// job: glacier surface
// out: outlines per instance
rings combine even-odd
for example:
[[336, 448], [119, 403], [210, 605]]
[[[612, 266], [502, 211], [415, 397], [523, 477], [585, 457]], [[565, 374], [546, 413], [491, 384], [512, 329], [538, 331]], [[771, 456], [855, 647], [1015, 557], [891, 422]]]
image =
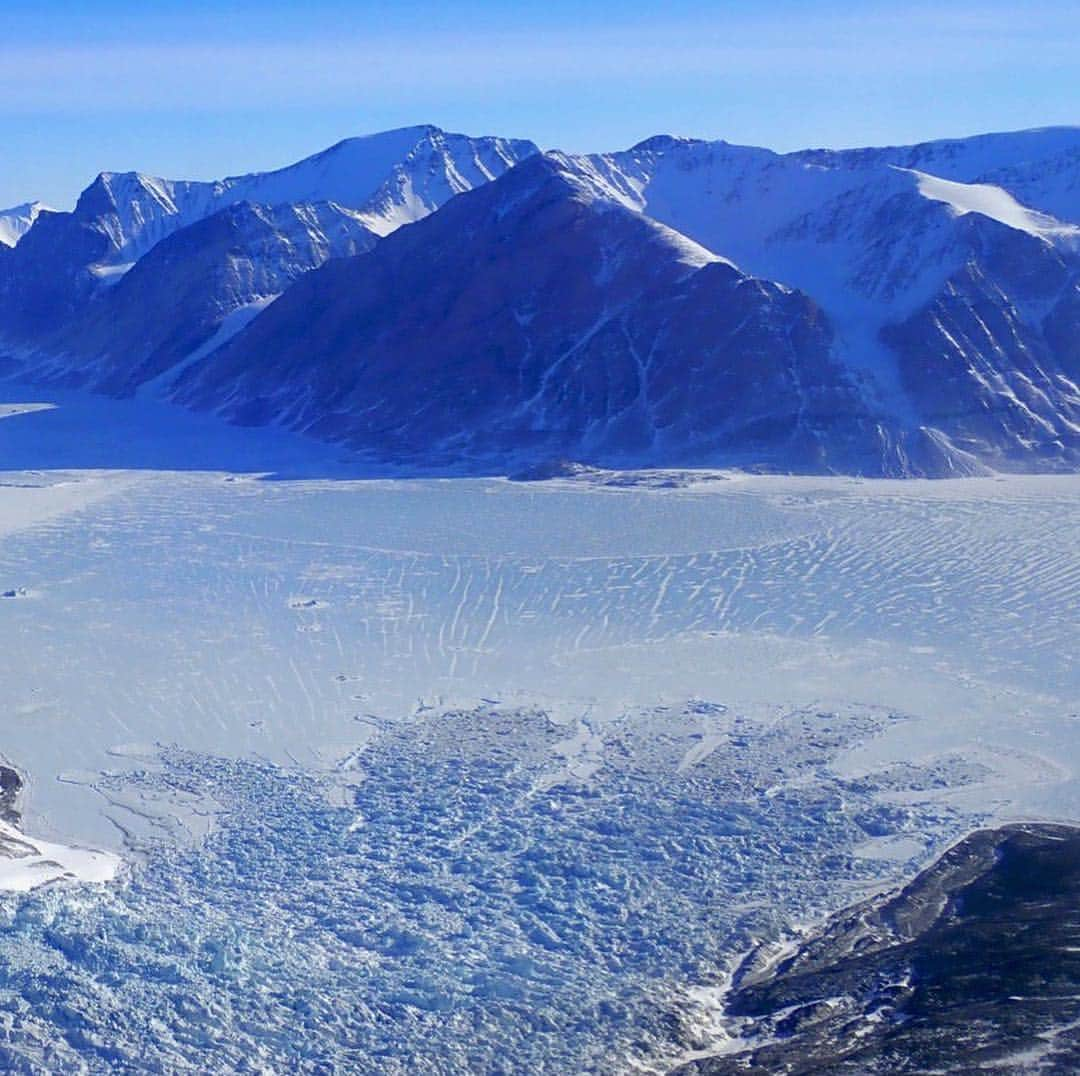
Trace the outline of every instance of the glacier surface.
[[1074, 820], [1080, 812], [1077, 747], [1080, 478], [1058, 476], [891, 482], [710, 473], [624, 476], [619, 487], [591, 471], [544, 482], [364, 477], [331, 449], [269, 431], [239, 431], [147, 401], [111, 401], [4, 386], [0, 417], [0, 664], [4, 695], [0, 756], [25, 777], [19, 826], [29, 839], [123, 858], [117, 880], [0, 894], [0, 1064], [14, 1072], [665, 1072], [694, 1028], [704, 1050], [714, 1045], [701, 1005], [721, 969], [756, 939], [786, 940], [798, 926], [909, 874], [978, 821], [1035, 816]]

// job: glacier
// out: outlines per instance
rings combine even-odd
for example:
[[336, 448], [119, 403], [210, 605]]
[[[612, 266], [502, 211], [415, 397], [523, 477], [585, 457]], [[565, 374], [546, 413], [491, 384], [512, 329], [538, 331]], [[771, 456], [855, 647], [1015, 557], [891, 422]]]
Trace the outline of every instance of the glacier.
[[933, 481], [749, 475], [733, 471], [598, 472], [581, 467], [538, 482], [403, 474], [277, 429], [240, 430], [152, 399], [119, 400], [5, 383], [0, 419], [0, 676], [4, 686], [2, 760], [24, 778], [17, 829], [33, 841], [121, 858], [115, 881], [59, 883], [0, 895], [0, 1059], [11, 1072], [665, 1072], [683, 1057], [688, 1036], [704, 1052], [722, 1042], [703, 1002], [751, 942], [788, 944], [802, 926], [905, 877], [976, 825], [1030, 816], [1066, 820], [1080, 813], [1076, 667], [1080, 480], [1068, 474]]

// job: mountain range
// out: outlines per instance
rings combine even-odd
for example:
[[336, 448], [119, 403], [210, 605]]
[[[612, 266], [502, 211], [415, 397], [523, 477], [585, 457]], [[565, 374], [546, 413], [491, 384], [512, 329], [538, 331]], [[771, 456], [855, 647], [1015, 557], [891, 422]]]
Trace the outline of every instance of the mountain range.
[[173, 182], [136, 173], [102, 173], [66, 214], [31, 204], [0, 214], [0, 349], [4, 370], [25, 380], [80, 385], [116, 396], [151, 393], [246, 424], [280, 424], [396, 463], [494, 473], [563, 460], [611, 466], [725, 465], [786, 471], [931, 476], [1008, 471], [1075, 470], [1080, 456], [1080, 128], [1054, 128], [897, 147], [779, 154], [758, 148], [660, 135], [616, 154], [542, 153], [531, 141], [452, 134], [425, 125], [346, 141], [285, 169], [209, 182]]

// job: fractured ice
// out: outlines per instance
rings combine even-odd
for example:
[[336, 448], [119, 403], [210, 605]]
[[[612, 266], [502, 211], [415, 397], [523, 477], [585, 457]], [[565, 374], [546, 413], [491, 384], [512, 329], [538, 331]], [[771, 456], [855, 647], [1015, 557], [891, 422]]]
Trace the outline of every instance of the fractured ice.
[[958, 812], [938, 801], [904, 808], [875, 802], [876, 781], [834, 778], [824, 769], [841, 748], [901, 718], [864, 709], [776, 713], [750, 719], [699, 704], [631, 713], [603, 726], [600, 769], [584, 781], [552, 771], [567, 732], [541, 711], [489, 708], [438, 714], [387, 726], [354, 764], [363, 774], [344, 803], [328, 800], [325, 779], [252, 761], [233, 761], [167, 749], [158, 767], [100, 779], [102, 793], [212, 797], [220, 811], [218, 828], [196, 849], [143, 837], [141, 862], [122, 886], [92, 893], [61, 889], [3, 902], [1, 1060], [16, 1069], [19, 1058], [66, 1070], [132, 1066], [140, 1071], [441, 1072], [616, 1071], [666, 1048], [679, 985], [756, 938], [779, 935], [791, 914], [836, 907], [837, 896], [876, 882], [881, 865], [850, 851], [871, 836], [911, 834], [917, 854], [958, 825]]

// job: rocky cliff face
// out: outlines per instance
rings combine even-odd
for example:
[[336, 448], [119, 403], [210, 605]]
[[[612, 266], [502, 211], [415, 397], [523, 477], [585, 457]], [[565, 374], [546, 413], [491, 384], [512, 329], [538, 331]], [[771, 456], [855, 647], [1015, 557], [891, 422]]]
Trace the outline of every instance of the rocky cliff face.
[[934, 297], [905, 320], [882, 327], [881, 338], [897, 356], [903, 386], [924, 423], [945, 433], [956, 449], [1000, 469], [1040, 466], [1074, 468], [1080, 460], [1080, 370], [1076, 342], [1080, 335], [1077, 313], [1080, 269], [1076, 259], [1027, 234], [980, 223], [980, 251], [952, 274]]
[[734, 1037], [723, 1054], [700, 1058], [677, 1069], [678, 1076], [884, 1074], [943, 1072], [1074, 1072], [1080, 1062], [1077, 982], [1080, 975], [1077, 916], [1080, 905], [1080, 832], [1071, 827], [1033, 824], [978, 832], [960, 843], [900, 892], [843, 913], [771, 971], [755, 973], [750, 963], [727, 999], [726, 1011]]

